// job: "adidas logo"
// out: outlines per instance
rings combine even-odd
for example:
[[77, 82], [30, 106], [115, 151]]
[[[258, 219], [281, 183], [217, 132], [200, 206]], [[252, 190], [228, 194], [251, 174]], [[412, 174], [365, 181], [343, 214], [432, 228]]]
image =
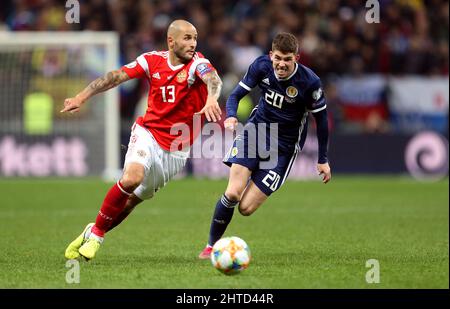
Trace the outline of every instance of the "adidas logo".
[[267, 78], [266, 78], [262, 80], [262, 82], [268, 85], [270, 85], [269, 79]]
[[161, 79], [160, 74], [159, 76], [159, 72], [157, 72], [153, 74], [152, 77], [156, 79]]

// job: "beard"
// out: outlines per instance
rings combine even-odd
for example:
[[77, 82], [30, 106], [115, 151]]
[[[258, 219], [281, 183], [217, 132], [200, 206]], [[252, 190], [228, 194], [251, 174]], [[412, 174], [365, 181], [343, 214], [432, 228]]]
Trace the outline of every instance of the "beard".
[[177, 58], [182, 59], [180, 60], [184, 63], [187, 63], [192, 60], [193, 56], [191, 56], [186, 52], [182, 52], [184, 51], [180, 48], [176, 48], [178, 47], [176, 45], [173, 51]]

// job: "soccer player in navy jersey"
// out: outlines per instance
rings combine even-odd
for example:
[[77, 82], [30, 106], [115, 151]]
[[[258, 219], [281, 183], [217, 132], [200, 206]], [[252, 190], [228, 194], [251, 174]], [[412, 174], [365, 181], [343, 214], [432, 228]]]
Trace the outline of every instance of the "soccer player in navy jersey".
[[[224, 123], [226, 128], [235, 129], [238, 123], [236, 116], [239, 101], [258, 85], [261, 90], [261, 96], [258, 104], [251, 114], [243, 130], [236, 138], [224, 161], [230, 168], [229, 181], [225, 192], [217, 202], [211, 224], [208, 243], [198, 257], [202, 259], [208, 259], [215, 242], [221, 238], [232, 218], [235, 206], [239, 204], [239, 212], [245, 216], [249, 216], [259, 208], [272, 193], [279, 189], [286, 179], [292, 166], [303, 146], [306, 138], [308, 114], [312, 113], [316, 122], [319, 153], [317, 168], [324, 184], [331, 180], [331, 170], [327, 159], [328, 137], [328, 126], [326, 104], [320, 78], [310, 69], [298, 63], [298, 42], [295, 36], [289, 33], [280, 33], [274, 38], [269, 55], [260, 56], [250, 66], [247, 72], [228, 98], [226, 105], [227, 117]], [[265, 156], [269, 149], [270, 158]], [[261, 124], [265, 125], [261, 131]]]

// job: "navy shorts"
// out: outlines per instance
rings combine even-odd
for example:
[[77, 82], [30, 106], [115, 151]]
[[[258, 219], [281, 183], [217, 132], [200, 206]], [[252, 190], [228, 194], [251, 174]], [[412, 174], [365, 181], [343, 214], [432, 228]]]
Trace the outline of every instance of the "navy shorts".
[[299, 152], [296, 150], [291, 153], [270, 152], [270, 151], [265, 152], [263, 156], [254, 143], [249, 143], [246, 137], [238, 135], [230, 149], [223, 160], [226, 165], [238, 164], [246, 167], [252, 171], [251, 179], [255, 184], [265, 195], [269, 196], [274, 192], [280, 188], [285, 181]]

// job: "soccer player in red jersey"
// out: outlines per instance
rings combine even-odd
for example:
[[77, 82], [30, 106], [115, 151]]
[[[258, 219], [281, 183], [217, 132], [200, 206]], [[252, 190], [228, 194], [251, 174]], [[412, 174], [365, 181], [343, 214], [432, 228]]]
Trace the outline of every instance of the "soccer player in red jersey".
[[[142, 54], [134, 61], [95, 80], [76, 96], [65, 100], [63, 112], [76, 113], [90, 97], [114, 87], [133, 78], [145, 78], [149, 83], [148, 106], [145, 115], [137, 119], [133, 126], [125, 159], [124, 169], [122, 177], [107, 193], [95, 222], [87, 225], [80, 236], [70, 243], [65, 252], [65, 258], [70, 259], [78, 258], [80, 255], [89, 260], [94, 257], [104, 239], [104, 234], [117, 225], [142, 201], [150, 198], [184, 167], [189, 151], [189, 147], [199, 132], [193, 132], [193, 122], [194, 114], [204, 115], [208, 121], [220, 121], [221, 111], [217, 101], [220, 94], [222, 83], [215, 69], [203, 55], [196, 51], [197, 39], [196, 27], [184, 20], [176, 20], [170, 24], [167, 33], [168, 51], [154, 51]], [[190, 129], [188, 137], [183, 132], [183, 126]]]

